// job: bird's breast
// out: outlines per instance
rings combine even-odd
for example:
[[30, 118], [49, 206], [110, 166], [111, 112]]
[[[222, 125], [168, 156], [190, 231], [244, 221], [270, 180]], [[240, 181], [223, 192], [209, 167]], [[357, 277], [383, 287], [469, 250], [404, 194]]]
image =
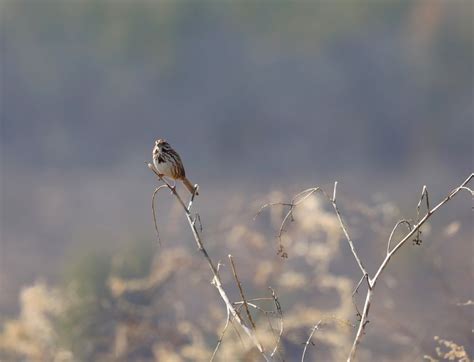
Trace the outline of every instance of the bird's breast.
[[161, 157], [161, 156], [156, 157], [158, 158], [154, 158], [154, 165], [157, 170], [159, 173], [169, 177], [173, 177], [174, 173], [174, 171], [170, 163], [165, 162]]

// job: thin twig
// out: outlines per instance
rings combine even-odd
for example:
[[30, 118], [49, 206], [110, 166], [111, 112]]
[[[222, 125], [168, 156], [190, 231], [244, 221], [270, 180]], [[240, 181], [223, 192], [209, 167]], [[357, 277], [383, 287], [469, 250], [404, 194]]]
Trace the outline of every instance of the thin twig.
[[[420, 219], [420, 215], [421, 205], [424, 198], [426, 202], [426, 208], [429, 212], [430, 209], [428, 191], [426, 185], [424, 185], [422, 189], [422, 192], [417, 207], [417, 217], [416, 222], [418, 223]], [[413, 240], [414, 244], [419, 245], [422, 243], [422, 240], [420, 239], [421, 233], [422, 235], [421, 228], [418, 228], [416, 232], [416, 236]]]
[[156, 196], [160, 189], [164, 188], [167, 186], [165, 185], [161, 185], [153, 191], [152, 202], [152, 209], [154, 224], [155, 229], [157, 238], [159, 245], [161, 245], [161, 241], [159, 233], [156, 215], [155, 206], [155, 200]]
[[364, 276], [368, 275], [368, 274], [359, 257], [356, 251], [352, 240], [351, 239], [345, 226], [341, 215], [338, 209], [336, 201], [337, 185], [337, 180], [334, 185], [333, 194], [333, 196], [331, 200], [330, 200], [332, 204], [342, 230], [344, 234], [349, 245], [353, 255], [361, 271]]
[[[266, 310], [248, 300], [246, 302], [242, 301], [234, 302], [233, 304], [238, 306], [237, 311], [239, 312], [245, 304], [263, 313], [266, 317], [271, 330], [276, 340], [275, 346], [270, 356], [272, 359], [277, 351], [283, 359], [278, 349], [282, 335], [284, 330], [283, 317], [281, 306], [275, 293], [273, 289], [270, 286], [269, 288], [272, 292], [272, 298], [256, 298], [252, 300], [273, 300], [276, 307], [276, 311], [270, 310]], [[280, 330], [278, 336], [276, 335], [275, 330], [271, 321], [270, 316], [274, 316], [272, 315], [277, 315], [280, 322]]]
[[306, 354], [307, 348], [316, 330], [319, 330], [320, 325], [324, 322], [323, 321], [322, 319], [312, 327], [311, 332], [306, 342], [305, 343], [305, 347], [304, 347], [301, 359], [301, 362], [304, 362], [304, 359]]
[[254, 217], [254, 219], [265, 209], [274, 206], [286, 206], [290, 208], [285, 215], [280, 225], [279, 231], [276, 236], [279, 241], [279, 247], [278, 254], [285, 258], [287, 257], [287, 253], [284, 250], [282, 239], [283, 234], [285, 231], [285, 227], [288, 221], [288, 220], [293, 221], [293, 212], [296, 207], [307, 199], [312, 195], [317, 192], [321, 193], [329, 200], [331, 200], [327, 194], [319, 187], [312, 187], [314, 188], [309, 188], [300, 192], [293, 197], [290, 203], [276, 202], [264, 204], [259, 210]]
[[230, 321], [230, 316], [228, 312], [225, 325], [218, 340], [217, 344], [210, 359], [210, 362], [212, 362], [214, 359], [221, 344], [227, 329]]
[[471, 189], [465, 186], [461, 187], [461, 189], [465, 190], [471, 193], [471, 196], [474, 196], [474, 191]]
[[245, 309], [249, 320], [254, 330], [256, 330], [256, 327], [248, 307], [248, 303], [245, 297], [241, 283], [238, 277], [233, 259], [232, 255], [229, 254], [228, 257], [231, 263], [232, 271], [240, 292]]
[[314, 344], [311, 340], [313, 336], [318, 329], [319, 331], [323, 324], [327, 323], [328, 320], [332, 320], [340, 323], [346, 325], [353, 327], [353, 325], [347, 321], [341, 319], [334, 316], [326, 316], [322, 318], [311, 328], [311, 332], [308, 338], [304, 344], [305, 345], [302, 354], [301, 358], [301, 362], [304, 362], [304, 360], [308, 346], [311, 343], [313, 346]]
[[361, 315], [360, 311], [355, 300], [355, 294], [358, 294], [358, 290], [364, 279], [368, 278], [367, 277], [366, 275], [363, 275], [356, 286], [352, 294], [351, 299], [352, 297], [352, 302], [357, 312], [357, 317], [358, 319], [362, 316]]
[[255, 214], [253, 219], [256, 220], [256, 219], [264, 210], [265, 209], [269, 207], [281, 205], [279, 206], [289, 206], [289, 207], [293, 206], [293, 205], [289, 203], [277, 202], [272, 202], [274, 203], [269, 203], [262, 205], [256, 214]]
[[266, 301], [273, 300], [273, 298], [269, 297], [259, 297], [261, 298], [256, 298], [248, 299], [246, 300], [250, 302], [259, 301]]
[[422, 191], [419, 202], [417, 206], [417, 211], [418, 215], [419, 213], [423, 199], [425, 199], [426, 203], [426, 207], [428, 211], [430, 208], [428, 192], [427, 187], [425, 184], [422, 189]]
[[266, 310], [259, 306], [255, 304], [248, 301], [236, 301], [238, 302], [233, 302], [233, 306], [234, 305], [238, 306], [237, 310], [240, 312], [241, 308], [245, 306], [245, 304], [248, 306], [252, 307], [257, 310], [265, 314], [275, 314], [275, 312], [274, 311]]
[[403, 219], [403, 220], [398, 221], [394, 227], [393, 228], [389, 237], [387, 245], [387, 254], [389, 254], [390, 250], [390, 245], [393, 237], [396, 230], [400, 225], [405, 224], [408, 226], [409, 231], [411, 231], [412, 227], [411, 223], [407, 220]]
[[[273, 298], [276, 310], [279, 316], [280, 325], [280, 329], [278, 337], [276, 341], [275, 346], [270, 356], [273, 357], [274, 355], [278, 350], [279, 345], [283, 334], [284, 328], [283, 318], [283, 314], [281, 306], [276, 294], [273, 288], [269, 287], [270, 290], [272, 294], [272, 298]], [[269, 321], [270, 325], [271, 327], [271, 323]], [[273, 327], [272, 330], [273, 332]]]
[[[416, 233], [415, 242], [420, 241], [421, 227], [436, 211], [458, 193], [462, 190], [466, 190], [473, 195], [472, 189], [467, 186], [474, 176], [472, 172], [461, 185], [454, 189], [439, 203], [434, 208], [430, 209], [429, 197], [427, 188], [424, 185], [417, 207], [417, 220], [414, 226], [407, 220], [402, 220], [397, 223], [392, 230], [387, 243], [387, 252], [385, 257], [378, 269], [373, 278], [370, 277], [355, 249], [354, 244], [350, 237], [338, 208], [336, 200], [337, 194], [337, 182], [335, 182], [332, 197], [330, 199], [325, 192], [317, 187], [308, 189], [301, 192], [294, 197], [290, 203], [268, 203], [261, 208], [258, 214], [265, 208], [277, 205], [289, 206], [289, 210], [285, 216], [280, 227], [279, 238], [284, 230], [284, 226], [298, 204], [317, 191], [320, 191], [332, 204], [341, 228], [350, 247], [352, 253], [363, 275], [362, 276], [353, 293], [353, 302], [360, 317], [360, 322], [352, 346], [348, 359], [348, 361], [352, 361], [355, 356], [356, 351], [362, 337], [365, 328], [369, 322], [367, 319], [375, 286], [378, 279], [388, 264], [394, 254]], [[362, 313], [360, 313], [354, 300], [354, 296], [357, 292], [364, 278], [367, 282], [368, 288]], [[407, 224], [409, 231], [391, 250], [390, 248], [392, 240], [396, 230], [401, 224]], [[420, 212], [423, 200], [426, 201], [427, 212], [424, 216], [420, 218]], [[304, 350], [303, 358], [310, 340], [315, 331], [319, 328], [319, 323], [314, 326]]]

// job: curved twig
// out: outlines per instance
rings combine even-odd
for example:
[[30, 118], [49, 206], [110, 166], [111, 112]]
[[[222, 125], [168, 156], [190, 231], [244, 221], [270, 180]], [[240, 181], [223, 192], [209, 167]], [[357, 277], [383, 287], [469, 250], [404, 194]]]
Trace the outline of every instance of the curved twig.
[[285, 258], [288, 256], [284, 249], [282, 242], [282, 236], [285, 231], [285, 227], [288, 221], [289, 220], [293, 221], [293, 212], [297, 206], [303, 202], [312, 195], [317, 192], [322, 193], [328, 200], [332, 200], [321, 187], [313, 187], [302, 191], [297, 194], [292, 198], [290, 203], [278, 202], [268, 203], [263, 205], [259, 210], [254, 217], [254, 221], [259, 214], [265, 209], [274, 206], [285, 206], [290, 207], [288, 211], [285, 215], [280, 225], [279, 231], [276, 236], [279, 241], [279, 247], [278, 254]]
[[394, 227], [393, 228], [390, 234], [387, 245], [387, 254], [389, 254], [391, 241], [393, 237], [396, 230], [400, 225], [405, 224], [408, 226], [409, 231], [411, 231], [412, 227], [411, 223], [407, 220], [403, 219], [403, 220], [398, 221]]
[[225, 325], [218, 340], [217, 344], [210, 359], [210, 362], [212, 362], [214, 359], [221, 344], [227, 329], [230, 321], [230, 316], [228, 310], [227, 311], [227, 316]]
[[155, 200], [156, 196], [160, 189], [164, 188], [167, 186], [165, 185], [161, 185], [153, 191], [152, 202], [152, 209], [154, 224], [155, 229], [157, 238], [159, 245], [161, 245], [161, 241], [159, 233], [156, 215], [155, 206]]

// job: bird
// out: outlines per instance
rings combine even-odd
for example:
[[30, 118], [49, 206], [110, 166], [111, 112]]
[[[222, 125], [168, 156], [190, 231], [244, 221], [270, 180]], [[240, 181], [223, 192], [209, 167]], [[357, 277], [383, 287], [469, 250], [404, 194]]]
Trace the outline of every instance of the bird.
[[174, 180], [181, 180], [186, 188], [187, 188], [192, 195], [198, 195], [197, 187], [192, 184], [186, 176], [183, 163], [179, 155], [170, 145], [165, 139], [157, 139], [153, 148], [153, 164], [157, 171], [160, 177], [164, 176], [172, 178]]

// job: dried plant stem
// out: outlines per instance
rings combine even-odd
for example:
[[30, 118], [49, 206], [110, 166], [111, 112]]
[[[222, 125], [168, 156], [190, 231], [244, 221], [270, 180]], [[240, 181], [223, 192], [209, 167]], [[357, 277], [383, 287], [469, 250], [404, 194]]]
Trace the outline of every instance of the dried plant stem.
[[213, 284], [216, 288], [225, 304], [228, 312], [232, 319], [236, 321], [251, 340], [266, 361], [271, 361], [270, 357], [266, 355], [264, 348], [258, 340], [253, 330], [247, 327], [242, 319], [230, 301], [223, 287], [217, 268], [209, 256], [203, 244], [200, 233], [196, 226], [196, 221], [198, 217], [193, 218], [191, 211], [192, 206], [196, 193], [193, 194], [187, 206], [177, 192], [175, 187], [170, 184], [167, 180], [160, 176], [157, 171], [151, 163], [146, 163], [149, 169], [153, 171], [159, 178], [171, 191], [182, 207], [184, 211], [189, 225], [199, 250], [201, 251], [209, 266], [213, 275]]
[[388, 249], [385, 257], [378, 269], [373, 278], [368, 277], [367, 280], [368, 288], [359, 326], [355, 337], [352, 346], [349, 356], [347, 360], [349, 362], [353, 360], [362, 337], [365, 328], [368, 322], [368, 316], [374, 289], [379, 278], [393, 256], [415, 233], [418, 233], [422, 225], [440, 208], [450, 200], [459, 192], [465, 189], [470, 190], [466, 185], [471, 181], [474, 176], [472, 172], [462, 184], [451, 191], [444, 199], [431, 209], [429, 207], [428, 196], [428, 192], [425, 185], [423, 188], [422, 194], [417, 209], [418, 213], [423, 199], [426, 198], [427, 208], [427, 212], [396, 245], [392, 250]]
[[225, 325], [224, 327], [219, 338], [216, 346], [210, 359], [210, 362], [212, 362], [214, 359], [221, 344], [227, 329], [230, 321], [230, 317], [228, 312]]
[[161, 241], [158, 227], [156, 215], [155, 206], [155, 201], [157, 193], [161, 190], [161, 189], [166, 187], [166, 185], [161, 185], [157, 188], [156, 188], [153, 194], [152, 199], [152, 208], [154, 224], [155, 229], [158, 242], [161, 246]]
[[306, 354], [307, 348], [310, 343], [313, 336], [317, 329], [318, 331], [319, 329], [319, 328], [323, 322], [322, 318], [321, 320], [312, 327], [310, 335], [309, 335], [307, 340], [306, 340], [301, 359], [301, 362], [304, 362], [304, 359]]
[[241, 283], [238, 277], [233, 258], [231, 254], [229, 254], [228, 257], [231, 263], [231, 264], [233, 275], [236, 281], [246, 312], [251, 325], [255, 331], [256, 327], [248, 307], [248, 303], [245, 297]]
[[[417, 205], [417, 219], [413, 226], [409, 220], [402, 220], [396, 223], [391, 232], [387, 244], [387, 249], [385, 257], [379, 266], [374, 276], [370, 277], [359, 256], [352, 240], [345, 225], [336, 201], [338, 182], [334, 183], [333, 193], [331, 197], [319, 187], [310, 188], [303, 191], [294, 196], [290, 203], [274, 202], [276, 203], [268, 203], [262, 206], [256, 215], [257, 216], [266, 208], [278, 205], [290, 207], [282, 221], [278, 235], [280, 239], [288, 220], [292, 220], [294, 209], [301, 203], [314, 193], [319, 192], [331, 202], [338, 220], [340, 226], [362, 275], [352, 295], [354, 305], [355, 305], [360, 322], [347, 361], [349, 362], [353, 360], [362, 337], [365, 328], [368, 323], [368, 316], [375, 286], [379, 278], [393, 256], [406, 242], [415, 235], [413, 241], [420, 244], [421, 227], [436, 211], [444, 205], [462, 190], [466, 190], [473, 196], [473, 190], [467, 186], [474, 177], [472, 172], [464, 181], [461, 185], [452, 190], [442, 201], [432, 208], [430, 206], [428, 191], [426, 186], [423, 187], [420, 199]], [[362, 312], [361, 314], [354, 301], [354, 296], [365, 279], [368, 287]], [[391, 250], [391, 242], [398, 227], [403, 224], [407, 224], [408, 232]], [[313, 328], [309, 338], [306, 343], [302, 358], [303, 359], [312, 336], [320, 326], [321, 320]], [[426, 214], [420, 218], [420, 212], [423, 201], [426, 201]]]
[[332, 204], [340, 225], [343, 232], [349, 245], [353, 255], [363, 275], [363, 276], [367, 276], [368, 274], [359, 257], [356, 251], [352, 240], [351, 239], [342, 219], [342, 217], [338, 209], [336, 201], [337, 185], [337, 180], [334, 185], [333, 194], [333, 196], [331, 200], [330, 200]]
[[353, 325], [347, 321], [338, 318], [334, 316], [326, 316], [322, 318], [311, 328], [310, 336], [309, 334], [308, 338], [304, 344], [305, 345], [301, 358], [301, 362], [304, 362], [304, 360], [307, 350], [308, 346], [310, 343], [314, 345], [314, 344], [311, 340], [316, 331], [320, 330], [321, 327], [329, 321], [331, 320], [339, 323], [345, 325], [353, 327]]
[[[280, 329], [278, 337], [275, 343], [275, 346], [271, 354], [272, 358], [278, 350], [278, 348], [280, 344], [281, 338], [283, 334], [284, 328], [283, 318], [283, 314], [281, 306], [277, 296], [273, 288], [269, 287], [270, 291], [271, 291], [276, 310], [279, 316], [280, 325]], [[270, 326], [272, 326], [271, 324], [270, 322]], [[272, 329], [273, 331], [273, 326]]]
[[390, 247], [392, 239], [396, 230], [400, 225], [405, 224], [407, 225], [409, 231], [411, 231], [412, 228], [411, 223], [407, 220], [399, 220], [393, 228], [388, 240], [387, 247], [387, 255], [390, 251]]

